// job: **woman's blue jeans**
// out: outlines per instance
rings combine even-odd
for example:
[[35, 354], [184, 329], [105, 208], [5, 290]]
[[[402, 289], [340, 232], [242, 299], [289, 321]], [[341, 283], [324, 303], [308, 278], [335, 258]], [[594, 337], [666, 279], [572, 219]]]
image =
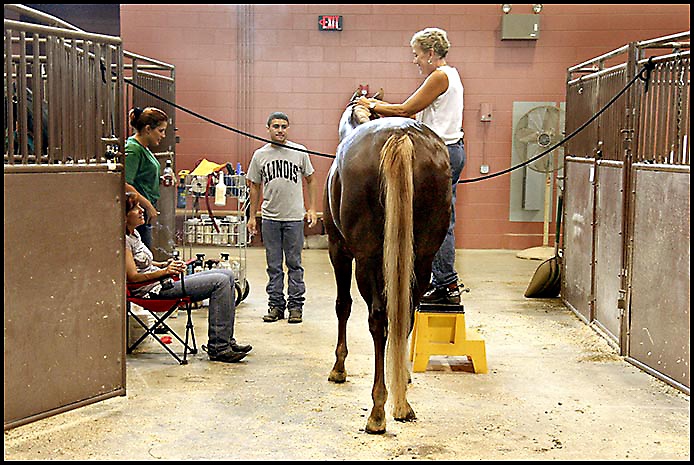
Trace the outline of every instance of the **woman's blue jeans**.
[[235, 299], [234, 294], [235, 275], [231, 270], [221, 269], [212, 269], [198, 272], [184, 277], [185, 293], [183, 293], [181, 281], [175, 281], [173, 288], [160, 291], [159, 295], [163, 297], [178, 297], [189, 296], [194, 303], [209, 298], [208, 339], [208, 354], [215, 355], [228, 349], [230, 344], [234, 344]]
[[[266, 289], [269, 307], [281, 310], [297, 308], [302, 310], [305, 298], [304, 270], [301, 263], [301, 257], [304, 240], [304, 221], [278, 221], [262, 219], [262, 233], [263, 241], [266, 251], [268, 282]], [[284, 294], [284, 280], [283, 263], [286, 260], [288, 278], [287, 295], [286, 301]]]
[[432, 268], [432, 285], [435, 287], [447, 286], [457, 282], [458, 276], [455, 270], [455, 214], [457, 183], [465, 164], [466, 158], [465, 151], [462, 138], [457, 142], [447, 146], [449, 154], [450, 160], [452, 180], [452, 204], [451, 217], [447, 233], [443, 242], [433, 261]]

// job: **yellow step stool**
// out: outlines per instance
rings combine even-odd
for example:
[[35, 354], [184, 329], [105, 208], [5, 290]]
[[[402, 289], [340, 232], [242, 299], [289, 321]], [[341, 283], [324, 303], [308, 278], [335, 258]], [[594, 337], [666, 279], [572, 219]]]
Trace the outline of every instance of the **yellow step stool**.
[[466, 356], [472, 360], [474, 373], [487, 373], [485, 342], [475, 330], [466, 329], [464, 309], [463, 305], [437, 304], [420, 304], [415, 312], [410, 351], [410, 360], [413, 364], [413, 372], [425, 372], [428, 364], [429, 357], [433, 355]]

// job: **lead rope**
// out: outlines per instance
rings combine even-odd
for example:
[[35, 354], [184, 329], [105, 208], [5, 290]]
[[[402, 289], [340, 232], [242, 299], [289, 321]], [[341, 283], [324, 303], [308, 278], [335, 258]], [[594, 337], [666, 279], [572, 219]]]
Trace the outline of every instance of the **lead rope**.
[[[625, 87], [621, 90], [601, 109], [589, 119], [565, 138], [543, 152], [532, 158], [524, 162], [517, 165], [498, 172], [481, 177], [461, 180], [458, 181], [459, 184], [475, 182], [492, 178], [505, 174], [527, 165], [546, 155], [565, 143], [584, 129], [605, 111], [639, 79], [645, 82], [645, 92], [647, 92], [651, 73], [655, 66], [651, 57], [643, 67]], [[265, 139], [218, 122], [199, 114], [159, 96], [131, 81], [125, 81], [126, 83], [147, 94], [184, 112], [210, 123], [244, 136], [260, 141], [268, 143], [272, 143], [272, 141]], [[291, 147], [286, 147], [292, 150], [303, 152], [312, 155], [335, 159], [335, 155], [326, 154], [306, 149]]]

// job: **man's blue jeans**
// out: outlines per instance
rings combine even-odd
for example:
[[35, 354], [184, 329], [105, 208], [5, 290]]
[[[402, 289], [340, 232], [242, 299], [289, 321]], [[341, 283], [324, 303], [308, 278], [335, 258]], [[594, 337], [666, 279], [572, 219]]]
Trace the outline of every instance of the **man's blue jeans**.
[[465, 164], [466, 157], [462, 138], [458, 142], [447, 146], [449, 154], [450, 160], [452, 179], [452, 207], [451, 218], [446, 236], [441, 246], [434, 259], [432, 267], [432, 285], [435, 287], [447, 286], [457, 282], [458, 276], [455, 270], [455, 234], [454, 230], [455, 222], [456, 191], [458, 181]]
[[[278, 221], [262, 219], [262, 232], [263, 242], [266, 250], [267, 272], [269, 280], [266, 288], [269, 306], [281, 310], [296, 308], [303, 309], [305, 298], [304, 270], [301, 263], [301, 257], [304, 240], [304, 221]], [[284, 294], [284, 280], [283, 263], [286, 260], [288, 278], [287, 295], [286, 301]]]

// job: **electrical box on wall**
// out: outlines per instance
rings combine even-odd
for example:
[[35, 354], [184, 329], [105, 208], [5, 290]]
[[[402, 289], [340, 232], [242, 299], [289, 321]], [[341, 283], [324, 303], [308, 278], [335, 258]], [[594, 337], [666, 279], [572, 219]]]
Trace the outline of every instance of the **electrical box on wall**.
[[492, 112], [491, 108], [492, 108], [491, 104], [487, 103], [481, 103], [480, 108], [480, 121], [483, 122], [491, 122], [492, 120]]
[[539, 37], [539, 30], [540, 16], [536, 14], [504, 14], [502, 17], [502, 21], [501, 40], [537, 40]]

